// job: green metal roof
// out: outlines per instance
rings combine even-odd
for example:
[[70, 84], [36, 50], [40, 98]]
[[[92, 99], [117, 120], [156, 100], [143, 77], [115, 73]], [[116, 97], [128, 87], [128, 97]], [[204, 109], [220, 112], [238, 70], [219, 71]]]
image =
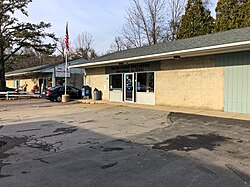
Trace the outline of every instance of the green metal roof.
[[213, 46], [226, 44], [246, 41], [250, 41], [250, 27], [245, 27], [247, 28], [243, 28], [231, 30], [223, 32], [216, 33], [199, 36], [191, 38], [183, 39], [182, 39], [175, 41], [157, 44], [149, 46], [147, 46], [121, 51], [116, 52], [105, 55], [89, 61], [89, 63], [107, 61], [112, 60], [129, 58], [134, 57], [138, 57], [147, 55], [151, 55], [178, 51], [199, 48]]
[[32, 67], [23, 69], [16, 70], [11, 72], [7, 72], [6, 75], [11, 74], [21, 73], [30, 72], [38, 71], [44, 69], [48, 69], [48, 68], [56, 66], [58, 64], [46, 64], [48, 65], [44, 65]]
[[[6, 74], [7, 76], [10, 75], [22, 73], [40, 72], [40, 71], [52, 68], [61, 64], [63, 64], [66, 62], [58, 62], [60, 63], [50, 64], [49, 64], [38, 66], [22, 69], [16, 70], [11, 72], [7, 72]], [[81, 64], [85, 62], [85, 60], [83, 59], [76, 59], [78, 60], [69, 61], [68, 63], [71, 65]]]

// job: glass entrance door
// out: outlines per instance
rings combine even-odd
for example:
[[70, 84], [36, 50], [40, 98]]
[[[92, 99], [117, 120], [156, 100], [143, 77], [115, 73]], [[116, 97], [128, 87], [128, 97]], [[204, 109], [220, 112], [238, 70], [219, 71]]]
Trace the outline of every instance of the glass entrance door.
[[128, 73], [126, 74], [125, 75], [125, 101], [132, 102], [134, 102], [134, 74], [132, 73]]

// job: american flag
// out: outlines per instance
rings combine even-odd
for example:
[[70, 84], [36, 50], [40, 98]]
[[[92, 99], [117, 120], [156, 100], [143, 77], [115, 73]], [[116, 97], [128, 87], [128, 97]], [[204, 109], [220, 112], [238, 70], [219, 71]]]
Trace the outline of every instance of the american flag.
[[69, 51], [69, 40], [68, 27], [68, 22], [66, 25], [66, 31], [65, 38], [64, 38], [66, 50]]

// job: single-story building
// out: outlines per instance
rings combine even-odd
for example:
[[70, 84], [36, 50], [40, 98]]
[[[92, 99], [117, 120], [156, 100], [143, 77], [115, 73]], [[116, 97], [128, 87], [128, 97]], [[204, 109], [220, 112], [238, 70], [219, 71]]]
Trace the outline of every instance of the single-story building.
[[157, 105], [163, 105], [177, 107], [185, 107], [201, 109], [222, 110], [229, 112], [250, 113], [250, 27], [223, 32], [211, 34], [148, 46], [116, 52], [102, 56], [86, 63], [70, 66], [71, 69], [80, 67], [85, 68], [86, 74], [85, 84], [102, 91], [102, 99], [113, 101]]
[[[38, 93], [42, 93], [46, 88], [51, 87], [58, 85], [63, 85], [65, 81], [65, 62], [59, 62], [61, 63], [54, 64], [50, 64], [33, 67], [18, 70], [11, 72], [7, 72], [5, 78], [6, 76], [6, 86], [21, 89], [26, 85], [27, 85], [27, 92], [31, 92], [32, 88], [33, 90], [35, 85], [37, 88], [36, 92]], [[83, 84], [83, 75], [85, 74], [85, 70], [81, 68], [76, 68], [68, 70], [67, 75], [67, 85], [76, 87], [80, 89], [82, 88]], [[79, 59], [77, 60], [70, 61], [69, 60], [68, 65], [73, 65], [82, 64], [86, 61], [83, 59]]]

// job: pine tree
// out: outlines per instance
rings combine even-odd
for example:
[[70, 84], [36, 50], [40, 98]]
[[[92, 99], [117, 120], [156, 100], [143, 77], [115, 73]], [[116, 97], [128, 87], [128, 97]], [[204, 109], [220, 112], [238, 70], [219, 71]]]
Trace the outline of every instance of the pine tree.
[[240, 28], [250, 26], [250, 1], [248, 0], [219, 0], [217, 4], [216, 11], [216, 17], [215, 30], [216, 32], [220, 32], [232, 29]]
[[177, 38], [180, 39], [192, 37], [202, 35], [204, 35], [212, 32], [214, 28], [214, 20], [209, 10], [205, 9], [203, 5], [202, 0], [188, 0], [187, 7], [186, 5], [185, 13], [182, 17], [179, 30], [177, 34]]
[[239, 14], [238, 10], [239, 12], [238, 2], [235, 0], [219, 0], [217, 4], [217, 6], [215, 10], [216, 12], [216, 13], [215, 32], [220, 32], [232, 29], [239, 28], [239, 25], [236, 23], [239, 22], [239, 18], [240, 19], [238, 15]]
[[241, 21], [240, 27], [246, 27], [250, 26], [250, 0], [241, 0], [240, 11], [240, 16], [242, 23]]
[[51, 44], [47, 44], [43, 43], [43, 39], [48, 37], [53, 39], [57, 39], [53, 33], [46, 33], [45, 29], [52, 27], [50, 23], [41, 22], [37, 24], [29, 23], [25, 23], [18, 20], [15, 13], [19, 11], [24, 15], [28, 17], [27, 8], [28, 4], [32, 2], [32, 0], [1, 0], [0, 3], [0, 90], [2, 90], [6, 87], [5, 74], [5, 64], [16, 54], [24, 47], [28, 47], [40, 52], [52, 50], [56, 47]]

